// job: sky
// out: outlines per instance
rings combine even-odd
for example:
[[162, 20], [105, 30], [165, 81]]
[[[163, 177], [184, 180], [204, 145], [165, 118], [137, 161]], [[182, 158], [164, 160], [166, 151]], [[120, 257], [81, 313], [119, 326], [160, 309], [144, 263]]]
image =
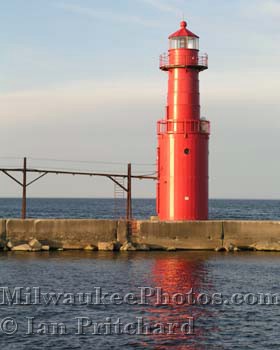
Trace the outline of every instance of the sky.
[[[280, 102], [280, 0], [130, 0], [1, 0], [0, 5], [0, 77], [0, 167], [19, 166], [24, 156], [28, 157], [29, 166], [38, 167], [122, 172], [126, 171], [126, 163], [131, 162], [134, 174], [151, 174], [155, 171], [156, 148], [156, 121], [164, 117], [167, 89], [167, 74], [158, 69], [158, 56], [168, 49], [168, 35], [176, 31], [182, 18], [187, 19], [189, 29], [200, 36], [200, 49], [209, 54], [209, 70], [200, 73], [202, 115], [211, 120], [210, 161], [210, 198], [247, 198], [280, 199]], [[50, 175], [30, 187], [27, 195], [34, 197], [113, 197], [115, 187], [109, 180], [101, 178], [82, 178]], [[154, 181], [134, 181], [133, 186], [133, 197], [155, 197], [155, 185]], [[20, 187], [2, 174], [0, 178], [0, 196], [20, 196]]]

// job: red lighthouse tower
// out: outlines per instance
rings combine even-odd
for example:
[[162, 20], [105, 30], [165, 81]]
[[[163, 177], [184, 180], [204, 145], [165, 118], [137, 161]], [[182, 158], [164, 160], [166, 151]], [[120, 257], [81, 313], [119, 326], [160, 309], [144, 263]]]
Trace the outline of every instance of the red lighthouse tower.
[[167, 106], [165, 119], [158, 121], [158, 143], [157, 156], [158, 172], [157, 195], [157, 210], [160, 220], [170, 221], [189, 220], [208, 220], [208, 148], [210, 129], [209, 121], [200, 118], [199, 72], [208, 69], [208, 55], [199, 55], [199, 37], [187, 29], [187, 23], [182, 21], [180, 30], [169, 36], [169, 52], [160, 56], [160, 69], [169, 73]]

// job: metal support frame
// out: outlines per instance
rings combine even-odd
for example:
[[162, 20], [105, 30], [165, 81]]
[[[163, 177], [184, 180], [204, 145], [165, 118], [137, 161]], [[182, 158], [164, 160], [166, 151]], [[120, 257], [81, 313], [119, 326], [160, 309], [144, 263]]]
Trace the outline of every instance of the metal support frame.
[[27, 159], [25, 156], [23, 163], [23, 174], [22, 191], [22, 212], [21, 217], [22, 219], [26, 219], [26, 207], [27, 189], [27, 171], [26, 173], [27, 167]]
[[[129, 225], [132, 219], [132, 179], [149, 180], [157, 180], [157, 177], [148, 175], [132, 175], [132, 167], [130, 162], [128, 165], [127, 170], [127, 174], [119, 174], [101, 173], [72, 171], [52, 170], [27, 168], [27, 159], [28, 158], [24, 157], [23, 162], [23, 168], [0, 168], [0, 171], [22, 187], [22, 199], [21, 218], [26, 220], [27, 214], [27, 187], [33, 184], [48, 174], [65, 175], [95, 176], [104, 177], [109, 179], [116, 184], [123, 190], [127, 193], [126, 215], [126, 219]], [[39, 176], [27, 183], [27, 177], [28, 173], [40, 174]], [[9, 173], [22, 173], [22, 182]], [[127, 186], [122, 185], [117, 179], [119, 178], [127, 179]]]
[[132, 187], [131, 174], [131, 165], [129, 162], [127, 170], [127, 208], [126, 215], [127, 221], [130, 221], [132, 218], [132, 195], [131, 191]]

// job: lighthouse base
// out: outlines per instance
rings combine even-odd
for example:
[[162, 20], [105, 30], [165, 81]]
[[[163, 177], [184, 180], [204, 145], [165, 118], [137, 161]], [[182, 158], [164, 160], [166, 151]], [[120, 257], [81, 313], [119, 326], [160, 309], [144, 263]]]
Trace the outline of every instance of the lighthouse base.
[[166, 122], [158, 122], [166, 128], [159, 127], [158, 134], [158, 152], [157, 156], [158, 172], [157, 197], [157, 212], [161, 221], [177, 221], [204, 220], [208, 220], [208, 172], [209, 122], [202, 120], [192, 120], [189, 122], [181, 122], [162, 124]]

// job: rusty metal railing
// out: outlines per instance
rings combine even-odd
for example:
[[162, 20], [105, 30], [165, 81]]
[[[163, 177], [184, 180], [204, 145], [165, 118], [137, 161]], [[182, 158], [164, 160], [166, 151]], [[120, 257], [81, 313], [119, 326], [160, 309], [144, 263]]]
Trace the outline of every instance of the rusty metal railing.
[[[27, 158], [25, 157], [23, 161], [23, 166], [18, 168], [0, 168], [0, 172], [8, 176], [12, 180], [18, 184], [22, 189], [22, 219], [26, 219], [27, 205], [27, 188], [31, 185], [39, 180], [49, 174], [64, 175], [71, 175], [104, 177], [110, 180], [118, 186], [125, 192], [127, 196], [126, 203], [126, 219], [128, 223], [132, 218], [132, 179], [138, 179], [157, 180], [157, 176], [145, 175], [133, 175], [130, 162], [127, 166], [127, 173], [122, 174], [106, 173], [93, 172], [83, 171], [78, 171], [46, 169], [36, 169], [27, 167]], [[38, 175], [34, 179], [28, 182], [28, 174]], [[14, 175], [14, 173], [18, 173], [22, 174], [22, 180], [18, 180]]]

